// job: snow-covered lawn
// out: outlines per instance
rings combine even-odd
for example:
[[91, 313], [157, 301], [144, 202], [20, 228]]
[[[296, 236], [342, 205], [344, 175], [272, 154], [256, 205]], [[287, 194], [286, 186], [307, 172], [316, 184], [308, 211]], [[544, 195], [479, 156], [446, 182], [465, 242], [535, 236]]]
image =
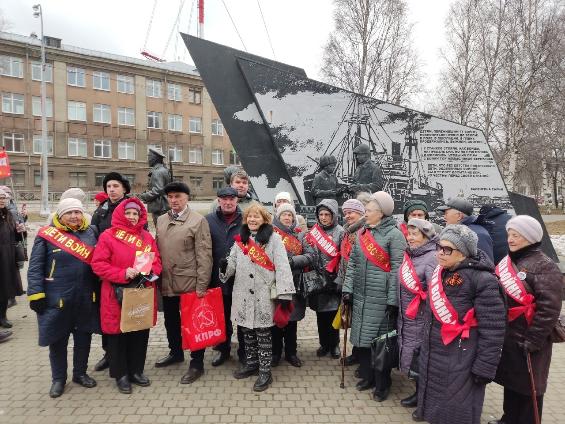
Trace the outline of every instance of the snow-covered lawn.
[[554, 247], [556, 251], [559, 256], [565, 256], [565, 235], [551, 235], [551, 240]]

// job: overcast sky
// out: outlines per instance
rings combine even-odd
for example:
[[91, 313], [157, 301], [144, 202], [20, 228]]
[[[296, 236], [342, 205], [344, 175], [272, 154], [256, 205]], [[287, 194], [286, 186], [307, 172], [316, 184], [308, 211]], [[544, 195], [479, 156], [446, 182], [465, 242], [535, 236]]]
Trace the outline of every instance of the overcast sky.
[[[67, 44], [129, 56], [138, 57], [147, 37], [146, 49], [158, 56], [163, 56], [168, 60], [192, 61], [174, 27], [179, 15], [179, 30], [196, 35], [196, 0], [157, 0], [152, 24], [149, 32], [149, 21], [155, 0], [43, 0], [45, 34], [60, 38]], [[252, 53], [269, 58], [273, 57], [259, 9], [258, 3], [263, 12], [277, 60], [305, 69], [310, 78], [319, 79], [323, 47], [332, 28], [332, 14], [333, 8], [331, 0], [205, 0], [205, 39], [245, 50], [225, 8], [226, 4], [247, 50]], [[409, 0], [409, 20], [414, 23], [414, 40], [426, 74], [426, 88], [431, 91], [437, 82], [439, 51], [445, 38], [444, 22], [451, 0]], [[5, 18], [10, 23], [9, 31], [24, 35], [40, 31], [39, 21], [32, 17], [32, 6], [38, 0], [0, 0], [0, 8]], [[183, 10], [178, 14], [181, 4]]]

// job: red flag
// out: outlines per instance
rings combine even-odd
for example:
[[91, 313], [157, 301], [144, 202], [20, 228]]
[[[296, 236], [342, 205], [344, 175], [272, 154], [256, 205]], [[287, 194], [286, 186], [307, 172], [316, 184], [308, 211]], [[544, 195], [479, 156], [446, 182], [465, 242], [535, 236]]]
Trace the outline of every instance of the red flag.
[[11, 171], [9, 163], [8, 156], [4, 149], [3, 148], [0, 152], [0, 178], [6, 178], [11, 176]]

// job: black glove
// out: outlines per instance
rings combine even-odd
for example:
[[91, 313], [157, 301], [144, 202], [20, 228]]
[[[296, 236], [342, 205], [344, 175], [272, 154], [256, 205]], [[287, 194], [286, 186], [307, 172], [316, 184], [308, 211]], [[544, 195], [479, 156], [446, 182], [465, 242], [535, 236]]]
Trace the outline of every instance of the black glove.
[[352, 302], [352, 297], [351, 293], [343, 293], [342, 296], [342, 303], [345, 305], [350, 306]]
[[474, 374], [472, 374], [474, 383], [478, 385], [485, 385], [490, 383], [491, 381], [492, 383], [492, 379], [491, 379]]
[[541, 349], [537, 346], [527, 341], [523, 341], [521, 342], [517, 342], [517, 344], [522, 351], [524, 355], [525, 356], [526, 356], [530, 353], [536, 352], [537, 351]]
[[228, 259], [224, 257], [220, 259], [219, 264], [220, 273], [225, 274], [228, 264]]
[[398, 306], [392, 305], [387, 305], [386, 308], [385, 313], [389, 315], [390, 316], [394, 316], [398, 315], [398, 310], [399, 310]]
[[44, 297], [39, 299], [30, 301], [30, 308], [35, 312], [40, 315], [44, 313], [48, 306], [47, 299]]
[[288, 310], [290, 308], [291, 300], [283, 299], [276, 299], [276, 303], [279, 305], [281, 305], [281, 308]]

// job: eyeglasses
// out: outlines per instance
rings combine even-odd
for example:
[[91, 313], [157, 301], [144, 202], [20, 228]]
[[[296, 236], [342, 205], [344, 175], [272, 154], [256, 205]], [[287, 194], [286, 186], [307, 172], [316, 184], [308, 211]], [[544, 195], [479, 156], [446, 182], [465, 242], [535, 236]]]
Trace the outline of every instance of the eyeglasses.
[[449, 256], [455, 251], [458, 250], [458, 249], [447, 246], [443, 246], [438, 243], [436, 243], [436, 251], [439, 252], [441, 251], [444, 255]]

